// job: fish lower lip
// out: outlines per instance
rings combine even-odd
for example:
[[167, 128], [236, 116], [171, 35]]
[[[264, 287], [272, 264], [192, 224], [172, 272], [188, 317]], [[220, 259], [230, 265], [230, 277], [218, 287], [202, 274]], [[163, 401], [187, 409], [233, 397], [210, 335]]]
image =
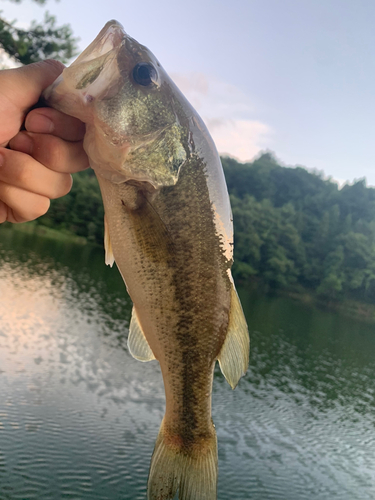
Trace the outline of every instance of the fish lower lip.
[[72, 66], [95, 59], [106, 54], [116, 50], [121, 44], [124, 38], [127, 36], [121, 24], [116, 21], [109, 21], [100, 32], [95, 39], [82, 53], [71, 65]]
[[98, 37], [102, 45], [110, 44], [112, 49], [119, 46], [125, 36], [125, 32], [121, 24], [116, 21], [109, 21], [103, 29], [103, 35]]

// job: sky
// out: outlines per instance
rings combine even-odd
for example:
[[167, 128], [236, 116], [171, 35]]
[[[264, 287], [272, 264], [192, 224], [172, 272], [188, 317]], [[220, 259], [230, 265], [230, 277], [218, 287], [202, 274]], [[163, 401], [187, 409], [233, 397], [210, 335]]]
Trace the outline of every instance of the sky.
[[174, 0], [105, 0], [62, 0], [55, 2], [50, 0], [43, 8], [30, 0], [17, 4], [1, 0], [2, 16], [9, 20], [17, 19], [17, 25], [26, 28], [32, 19], [42, 20], [46, 9], [56, 16], [58, 24], [70, 24], [82, 50], [91, 42], [108, 19], [117, 19], [131, 36], [152, 50], [161, 63], [205, 121], [220, 153], [229, 154], [242, 161], [251, 160], [263, 151], [272, 151], [282, 164], [318, 170], [342, 184], [366, 177], [368, 185], [375, 186], [375, 28], [375, 2], [371, 0], [192, 0], [185, 2]]

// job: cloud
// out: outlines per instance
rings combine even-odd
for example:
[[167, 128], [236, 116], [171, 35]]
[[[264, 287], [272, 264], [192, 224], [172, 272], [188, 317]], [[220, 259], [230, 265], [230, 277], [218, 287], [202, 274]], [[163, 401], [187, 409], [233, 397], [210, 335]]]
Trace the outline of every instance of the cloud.
[[272, 131], [268, 125], [253, 119], [255, 112], [254, 107], [247, 95], [235, 86], [211, 77], [207, 78], [205, 74], [201, 73], [179, 74], [171, 75], [177, 85], [200, 115], [205, 122], [214, 140], [218, 150], [222, 154], [227, 154], [235, 157], [242, 161], [250, 160], [262, 150], [267, 148]]
[[211, 126], [211, 120], [208, 120], [207, 125], [214, 140], [218, 150], [222, 154], [227, 154], [235, 157], [242, 161], [250, 160], [256, 156], [262, 150], [267, 149], [267, 140], [270, 133], [270, 128], [266, 125], [258, 121], [244, 120], [227, 120], [218, 125]]

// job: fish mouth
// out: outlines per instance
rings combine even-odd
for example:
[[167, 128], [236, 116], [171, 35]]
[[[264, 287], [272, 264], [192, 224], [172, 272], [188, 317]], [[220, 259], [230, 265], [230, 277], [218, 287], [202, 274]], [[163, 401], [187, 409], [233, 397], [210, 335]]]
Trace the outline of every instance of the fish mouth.
[[107, 22], [94, 40], [71, 65], [71, 67], [103, 56], [114, 50], [118, 49], [124, 39], [128, 37], [121, 23], [115, 20], [112, 20]]
[[[69, 67], [65, 68], [60, 76], [44, 91], [43, 96], [44, 101], [49, 105], [78, 118], [85, 122], [86, 114], [84, 110], [85, 104], [89, 103], [92, 98], [92, 92], [97, 93], [108, 84], [105, 78], [97, 78], [104, 68], [110, 66], [111, 62], [116, 59], [119, 49], [128, 37], [122, 25], [117, 20], [110, 20], [103, 28], [94, 40], [79, 56]], [[85, 74], [89, 76], [97, 69], [98, 70], [94, 79], [100, 82], [99, 85], [94, 80], [94, 86], [90, 85], [90, 81], [86, 82]], [[90, 86], [91, 92], [86, 92]]]

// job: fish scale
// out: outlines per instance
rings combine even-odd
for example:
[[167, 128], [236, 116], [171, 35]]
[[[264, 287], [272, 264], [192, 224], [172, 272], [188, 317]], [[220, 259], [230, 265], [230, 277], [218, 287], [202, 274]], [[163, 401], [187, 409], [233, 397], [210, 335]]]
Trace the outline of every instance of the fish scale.
[[211, 416], [211, 397], [214, 365], [217, 360], [232, 389], [247, 369], [249, 352], [248, 330], [230, 272], [233, 252], [233, 232], [230, 204], [219, 156], [204, 123], [174, 84], [152, 53], [126, 34], [119, 23], [110, 20], [94, 41], [45, 93], [46, 101], [53, 107], [82, 120], [86, 125], [84, 146], [99, 182], [105, 210], [105, 243], [107, 264], [116, 262], [133, 303], [133, 312], [129, 330], [128, 347], [133, 356], [142, 361], [159, 360], [166, 394], [166, 409], [152, 457], [148, 485], [148, 500], [172, 500], [178, 490], [180, 500], [215, 500], [217, 496], [217, 439]]

